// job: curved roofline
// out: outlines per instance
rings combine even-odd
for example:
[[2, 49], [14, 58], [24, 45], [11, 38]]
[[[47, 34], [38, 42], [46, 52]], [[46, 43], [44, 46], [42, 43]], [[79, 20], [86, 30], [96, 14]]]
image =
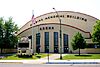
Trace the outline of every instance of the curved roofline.
[[[90, 15], [84, 13], [72, 11], [56, 11], [59, 12], [69, 12], [82, 14], [88, 16], [96, 19], [98, 20], [100, 20]], [[46, 13], [36, 17], [36, 18], [49, 14], [54, 13], [56, 12], [48, 12], [50, 13]]]
[[[93, 18], [98, 20], [100, 20], [90, 15], [84, 13], [72, 11], [56, 11], [59, 12], [69, 12], [82, 14]], [[45, 15], [54, 13], [56, 12], [48, 12], [50, 13], [46, 13], [39, 16], [35, 17], [35, 19]], [[31, 22], [31, 20], [29, 21], [24, 25], [20, 28], [20, 29], [26, 25], [27, 23]]]
[[[88, 33], [90, 37], [87, 39], [91, 38], [91, 36], [90, 32], [87, 32], [79, 28], [69, 25], [65, 24], [60, 24], [62, 25], [70, 27], [76, 29], [85, 33]], [[34, 26], [34, 27], [38, 26], [43, 25], [55, 24], [59, 25], [59, 23], [45, 23], [43, 24], [42, 24]], [[19, 33], [17, 36], [19, 35], [23, 32], [31, 28], [33, 27], [31, 27], [29, 28], [28, 28]]]

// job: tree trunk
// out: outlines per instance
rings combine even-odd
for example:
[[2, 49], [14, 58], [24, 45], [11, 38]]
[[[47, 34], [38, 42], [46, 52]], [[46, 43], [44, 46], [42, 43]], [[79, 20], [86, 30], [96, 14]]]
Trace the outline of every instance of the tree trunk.
[[2, 49], [1, 47], [1, 55], [2, 53], [3, 47]]

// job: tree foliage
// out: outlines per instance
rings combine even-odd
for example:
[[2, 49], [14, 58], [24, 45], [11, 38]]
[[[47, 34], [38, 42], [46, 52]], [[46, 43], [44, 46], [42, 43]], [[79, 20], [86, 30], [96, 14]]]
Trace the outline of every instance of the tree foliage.
[[19, 37], [15, 36], [15, 34], [18, 30], [18, 26], [15, 24], [14, 23], [12, 20], [12, 18], [7, 19], [9, 20], [5, 20], [2, 18], [0, 18], [0, 47], [1, 49], [6, 48], [14, 48], [14, 47], [17, 43], [18, 42], [18, 38]]
[[73, 48], [73, 50], [79, 49], [79, 56], [80, 54], [80, 49], [84, 49], [86, 46], [86, 42], [81, 33], [77, 32], [79, 33], [76, 33], [76, 34], [73, 38], [71, 43]]
[[98, 42], [100, 45], [100, 20], [97, 20], [93, 28], [92, 34], [92, 38], [93, 42]]
[[3, 18], [0, 18], [0, 43], [1, 53], [2, 51], [2, 50], [4, 42], [3, 35], [4, 30], [4, 26], [3, 22], [4, 24]]

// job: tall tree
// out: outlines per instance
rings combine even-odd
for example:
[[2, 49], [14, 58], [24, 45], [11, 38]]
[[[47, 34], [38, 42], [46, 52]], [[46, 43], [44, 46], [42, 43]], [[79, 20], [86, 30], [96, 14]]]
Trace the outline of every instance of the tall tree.
[[4, 37], [5, 41], [4, 39], [5, 43], [5, 48], [13, 48], [16, 44], [18, 41], [18, 39], [16, 35], [15, 37], [15, 32], [19, 30], [18, 29], [17, 24], [16, 26], [12, 20], [12, 18], [9, 18], [9, 20], [5, 21], [4, 27], [5, 31], [4, 29], [5, 35]]
[[15, 47], [18, 41], [18, 37], [14, 34], [18, 31], [18, 26], [15, 24], [14, 23], [12, 20], [12, 18], [9, 18], [9, 20], [4, 20], [1, 16], [0, 21], [0, 46], [1, 52], [2, 54], [2, 49], [9, 48], [14, 48], [14, 45]]
[[94, 25], [92, 33], [92, 38], [93, 42], [96, 42], [100, 44], [100, 20], [97, 20], [95, 24]]
[[0, 19], [0, 44], [1, 52], [2, 54], [2, 50], [4, 46], [3, 44], [4, 44], [3, 40], [4, 42], [3, 36], [4, 26], [3, 22], [4, 24], [4, 21], [2, 17]]
[[71, 43], [73, 48], [73, 50], [79, 49], [79, 56], [80, 54], [80, 49], [84, 49], [86, 46], [86, 42], [81, 33], [77, 32], [79, 33], [76, 33], [76, 34], [73, 38]]

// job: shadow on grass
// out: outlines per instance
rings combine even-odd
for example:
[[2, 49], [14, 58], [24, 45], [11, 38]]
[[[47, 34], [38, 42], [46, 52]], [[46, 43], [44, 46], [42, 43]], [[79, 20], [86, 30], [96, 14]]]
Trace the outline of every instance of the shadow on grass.
[[28, 59], [26, 58], [31, 58], [32, 60], [32, 56], [16, 56], [18, 55], [14, 56], [17, 57], [25, 59], [25, 58]]
[[93, 55], [76, 55], [74, 56], [86, 57], [91, 57]]

